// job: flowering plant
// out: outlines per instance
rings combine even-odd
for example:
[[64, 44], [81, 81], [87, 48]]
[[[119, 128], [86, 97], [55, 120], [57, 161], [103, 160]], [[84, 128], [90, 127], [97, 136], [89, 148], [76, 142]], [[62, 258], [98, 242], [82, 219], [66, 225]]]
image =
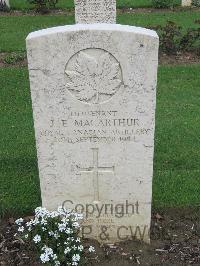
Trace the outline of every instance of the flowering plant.
[[[18, 226], [18, 232], [24, 239], [29, 240], [33, 242], [39, 255], [41, 262], [45, 264], [58, 266], [59, 265], [78, 265], [80, 261], [82, 252], [84, 248], [78, 235], [80, 228], [80, 222], [83, 218], [81, 214], [69, 211], [62, 207], [59, 207], [57, 211], [50, 212], [45, 208], [39, 207], [35, 209], [35, 214], [34, 219], [32, 219], [28, 222], [26, 222], [21, 218], [15, 221]], [[94, 248], [89, 246], [89, 252], [94, 252]]]

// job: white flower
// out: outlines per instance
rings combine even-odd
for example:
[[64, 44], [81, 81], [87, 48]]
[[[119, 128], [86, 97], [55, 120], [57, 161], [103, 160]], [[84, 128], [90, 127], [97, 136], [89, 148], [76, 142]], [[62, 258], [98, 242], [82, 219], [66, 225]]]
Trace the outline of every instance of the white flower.
[[49, 213], [49, 217], [54, 218], [59, 216], [59, 213], [57, 211], [53, 211]]
[[20, 232], [24, 232], [24, 227], [22, 226], [18, 228], [19, 233]]
[[73, 230], [69, 228], [68, 227], [65, 231], [66, 234], [69, 234], [73, 232]]
[[45, 253], [43, 254], [42, 255], [41, 253], [40, 258], [43, 264], [44, 263], [51, 261], [50, 260], [49, 256]]
[[65, 208], [64, 208], [61, 206], [59, 206], [57, 210], [60, 216], [61, 215], [66, 215], [66, 211]]
[[84, 216], [83, 215], [82, 213], [76, 213], [75, 215], [77, 220], [82, 220]]
[[32, 222], [33, 225], [36, 225], [40, 223], [39, 219], [36, 217]]
[[74, 254], [72, 258], [72, 261], [75, 262], [80, 261], [80, 255], [78, 254]]
[[78, 245], [78, 250], [81, 251], [83, 251], [84, 248], [81, 244], [79, 247]]
[[78, 248], [75, 246], [75, 245], [71, 248], [75, 250]]
[[53, 250], [50, 248], [46, 246], [45, 246], [41, 249], [44, 250], [47, 255], [49, 256], [53, 256]]
[[42, 227], [42, 231], [46, 231], [47, 229], [44, 227]]
[[42, 219], [41, 222], [42, 225], [46, 225], [47, 223], [48, 222], [44, 219]]
[[28, 229], [29, 233], [32, 229], [30, 226]]
[[54, 234], [54, 238], [57, 239], [60, 237], [58, 233], [56, 231]]
[[59, 261], [55, 261], [55, 266], [59, 266], [60, 264], [60, 262]]
[[71, 220], [74, 222], [78, 221], [79, 219], [79, 214], [75, 213], [73, 213], [73, 216]]
[[81, 242], [79, 237], [78, 239], [77, 237], [76, 242], [80, 242], [79, 243]]
[[68, 217], [64, 217], [61, 219], [61, 223], [62, 222], [66, 224], [69, 222], [69, 218]]
[[78, 222], [74, 222], [72, 225], [73, 227], [77, 228], [81, 227], [80, 226]]
[[61, 233], [62, 232], [66, 229], [66, 224], [58, 224], [58, 229]]
[[41, 236], [39, 236], [38, 234], [36, 235], [35, 236], [33, 239], [34, 242], [37, 243], [41, 241]]
[[54, 236], [54, 232], [52, 231], [50, 231], [48, 232], [49, 236]]
[[90, 246], [88, 250], [90, 251], [88, 252], [95, 252], [95, 248], [92, 246]]
[[66, 254], [70, 252], [72, 250], [68, 247], [64, 250], [64, 254]]
[[33, 223], [33, 220], [32, 220], [26, 223], [27, 228], [28, 227], [31, 227]]
[[21, 218], [17, 219], [15, 222], [16, 224], [21, 226], [21, 223], [23, 223], [23, 219]]
[[56, 260], [58, 258], [56, 254], [53, 254], [52, 257], [53, 260]]
[[42, 218], [49, 215], [49, 211], [45, 208], [39, 207], [35, 209], [35, 214], [37, 218], [41, 217]]

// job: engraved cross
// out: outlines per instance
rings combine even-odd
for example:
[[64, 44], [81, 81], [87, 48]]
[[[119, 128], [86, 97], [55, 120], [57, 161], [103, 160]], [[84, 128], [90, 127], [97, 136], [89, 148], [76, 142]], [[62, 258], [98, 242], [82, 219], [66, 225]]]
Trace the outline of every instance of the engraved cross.
[[114, 166], [110, 167], [103, 167], [99, 166], [99, 159], [98, 157], [99, 153], [99, 149], [97, 148], [92, 148], [93, 152], [93, 166], [88, 168], [78, 168], [80, 169], [80, 173], [91, 173], [93, 174], [94, 192], [94, 199], [95, 201], [99, 201], [99, 173], [114, 173]]

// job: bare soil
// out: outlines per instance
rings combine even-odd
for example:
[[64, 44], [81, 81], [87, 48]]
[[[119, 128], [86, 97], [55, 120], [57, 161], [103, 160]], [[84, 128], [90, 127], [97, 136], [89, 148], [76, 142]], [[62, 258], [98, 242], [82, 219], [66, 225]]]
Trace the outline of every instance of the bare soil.
[[[200, 208], [186, 208], [155, 210], [152, 215], [151, 238], [151, 244], [149, 245], [134, 240], [117, 243], [113, 245], [101, 245], [94, 241], [84, 240], [84, 246], [92, 245], [95, 246], [96, 252], [92, 255], [85, 252], [83, 265], [97, 265], [107, 266], [146, 265], [153, 266], [164, 265], [162, 266], [174, 265], [178, 266], [191, 265], [200, 266]], [[30, 245], [29, 245], [19, 238], [13, 237], [17, 230], [12, 217], [1, 222], [0, 226], [1, 230], [0, 235], [0, 265], [8, 266], [29, 265], [37, 266], [41, 265], [38, 261], [34, 252]]]
[[195, 53], [190, 52], [186, 52], [184, 53], [180, 53], [176, 55], [169, 55], [162, 53], [160, 53], [159, 58], [159, 64], [162, 65], [170, 65], [187, 64], [200, 64], [200, 54], [198, 55]]
[[[18, 54], [14, 52], [7, 53], [9, 52], [3, 52], [1, 53], [0, 54], [0, 67], [6, 67], [10, 66], [19, 67], [26, 67], [28, 65], [26, 55], [24, 52], [24, 56], [18, 57], [16, 55]], [[16, 59], [11, 59], [9, 63], [9, 58], [15, 58], [15, 55], [16, 57]]]

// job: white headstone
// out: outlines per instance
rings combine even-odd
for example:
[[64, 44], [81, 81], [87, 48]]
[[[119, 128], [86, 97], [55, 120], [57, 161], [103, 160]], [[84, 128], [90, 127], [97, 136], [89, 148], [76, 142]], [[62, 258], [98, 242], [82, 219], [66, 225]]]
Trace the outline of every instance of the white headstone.
[[9, 0], [0, 0], [1, 5], [2, 4], [5, 4], [9, 9], [10, 7], [10, 5]]
[[182, 0], [182, 6], [191, 6], [192, 4], [192, 0]]
[[112, 242], [129, 239], [136, 238], [149, 242], [149, 231], [151, 216], [151, 208], [155, 120], [156, 86], [159, 41], [157, 34], [153, 31], [136, 27], [107, 24], [78, 24], [69, 26], [56, 27], [31, 33], [27, 38], [27, 47], [32, 100], [37, 148], [42, 200], [43, 206], [53, 209], [65, 202], [65, 207], [86, 211], [84, 232], [89, 237], [97, 239], [102, 242]]
[[90, 24], [93, 23], [116, 23], [116, 0], [75, 0], [75, 17], [76, 23]]

